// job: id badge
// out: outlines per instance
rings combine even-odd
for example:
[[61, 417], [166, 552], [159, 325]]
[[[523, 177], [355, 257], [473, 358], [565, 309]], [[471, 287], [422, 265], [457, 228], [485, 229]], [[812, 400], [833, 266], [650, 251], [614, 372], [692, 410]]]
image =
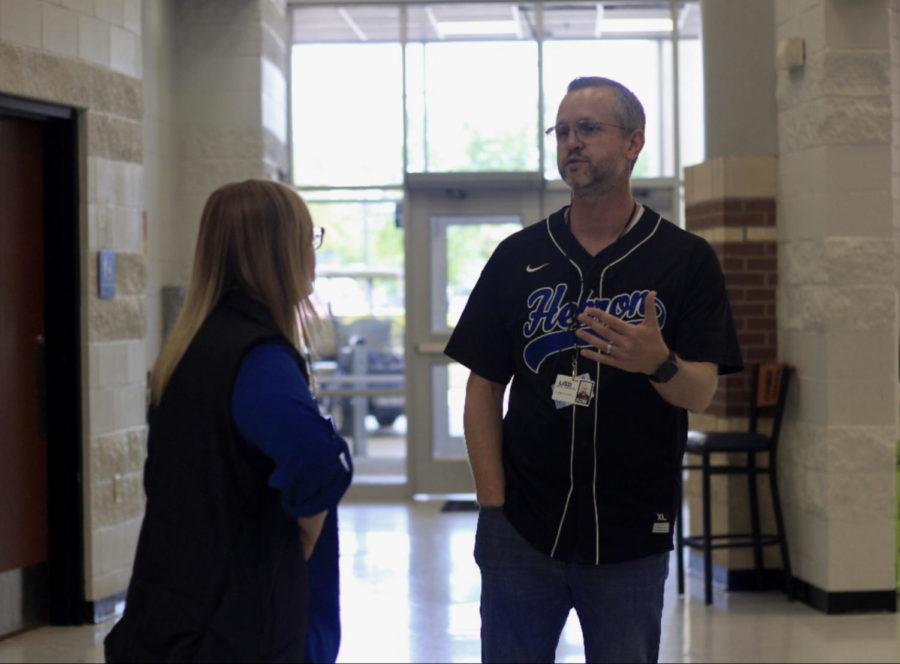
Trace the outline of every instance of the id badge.
[[586, 373], [576, 377], [559, 374], [553, 386], [552, 397], [557, 408], [563, 408], [571, 405], [588, 406], [593, 398], [594, 390], [594, 382], [589, 378], [589, 374]]

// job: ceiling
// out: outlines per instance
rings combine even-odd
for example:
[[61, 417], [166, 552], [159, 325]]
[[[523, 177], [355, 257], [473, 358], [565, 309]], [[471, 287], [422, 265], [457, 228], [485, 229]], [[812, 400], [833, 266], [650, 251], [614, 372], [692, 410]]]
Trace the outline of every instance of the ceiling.
[[[669, 38], [672, 24], [666, 22], [671, 16], [670, 2], [633, 0], [616, 2], [533, 2], [437, 3], [407, 2], [407, 41], [422, 42], [453, 40], [531, 40], [537, 37], [538, 3], [543, 5], [543, 39]], [[335, 2], [317, 4], [291, 3], [294, 43], [348, 43], [401, 41], [401, 4], [343, 4]], [[678, 28], [683, 37], [696, 38], [700, 32], [700, 3], [680, 1]]]

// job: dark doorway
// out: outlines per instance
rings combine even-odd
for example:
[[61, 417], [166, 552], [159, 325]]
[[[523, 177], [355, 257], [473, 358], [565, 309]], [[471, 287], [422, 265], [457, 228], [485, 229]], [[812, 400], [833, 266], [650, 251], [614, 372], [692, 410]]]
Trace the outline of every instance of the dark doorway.
[[79, 261], [77, 201], [76, 118], [73, 110], [0, 95], [0, 344], [0, 366], [5, 378], [0, 384], [0, 524], [0, 635], [46, 622], [66, 625], [85, 621], [82, 530]]

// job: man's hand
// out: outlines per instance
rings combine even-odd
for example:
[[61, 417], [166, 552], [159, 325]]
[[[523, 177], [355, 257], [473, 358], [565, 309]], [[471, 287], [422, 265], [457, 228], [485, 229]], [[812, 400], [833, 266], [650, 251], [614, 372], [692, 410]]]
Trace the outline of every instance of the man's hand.
[[597, 362], [629, 372], [652, 375], [668, 359], [669, 350], [663, 339], [656, 314], [655, 298], [657, 292], [651, 291], [645, 298], [645, 318], [640, 324], [632, 324], [624, 321], [615, 316], [597, 308], [590, 307], [578, 316], [579, 322], [586, 325], [591, 331], [585, 328], [578, 329], [575, 334], [595, 348], [581, 349], [581, 355]]
[[[630, 324], [600, 309], [588, 308], [577, 319], [588, 327], [593, 333], [584, 328], [577, 330], [575, 334], [595, 347], [580, 350], [581, 355], [597, 362], [629, 372], [651, 375], [668, 359], [669, 349], [663, 339], [656, 314], [655, 300], [656, 292], [652, 290], [645, 298], [645, 320], [638, 324]], [[712, 401], [718, 383], [718, 367], [712, 362], [691, 362], [678, 358], [678, 373], [667, 383], [651, 383], [660, 396], [672, 405], [696, 412], [703, 412]]]
[[482, 506], [494, 506], [503, 505], [505, 498], [505, 479], [502, 461], [502, 403], [506, 386], [483, 378], [471, 371], [467, 384], [464, 414], [464, 433], [470, 463], [475, 481], [477, 502]]

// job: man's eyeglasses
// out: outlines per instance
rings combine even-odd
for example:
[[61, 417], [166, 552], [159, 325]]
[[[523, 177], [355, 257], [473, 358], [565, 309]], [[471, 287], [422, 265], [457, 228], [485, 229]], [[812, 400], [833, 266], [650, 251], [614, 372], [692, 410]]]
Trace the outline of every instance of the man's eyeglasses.
[[589, 141], [597, 137], [604, 126], [619, 129], [623, 131], [629, 131], [624, 127], [609, 123], [586, 120], [579, 120], [571, 128], [569, 124], [561, 123], [548, 128], [544, 133], [549, 136], [555, 136], [557, 142], [565, 142], [573, 129], [577, 137], [585, 141]]
[[312, 245], [314, 250], [318, 250], [322, 246], [324, 239], [325, 233], [325, 229], [322, 227], [312, 227]]

